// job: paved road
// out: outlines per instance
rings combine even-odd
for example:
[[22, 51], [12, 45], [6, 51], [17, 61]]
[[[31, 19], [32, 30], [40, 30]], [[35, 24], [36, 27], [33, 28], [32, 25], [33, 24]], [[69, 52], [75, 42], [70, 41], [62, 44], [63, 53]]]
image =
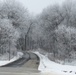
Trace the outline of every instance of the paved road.
[[5, 66], [3, 67], [20, 67], [24, 65], [28, 60], [33, 59], [38, 60], [38, 58], [35, 54], [31, 53], [25, 52], [23, 58], [21, 58], [18, 60], [12, 63]]
[[33, 69], [20, 68], [4, 68], [0, 69], [0, 75], [40, 75], [40, 74], [37, 70]]
[[3, 67], [20, 67], [29, 60], [29, 58], [27, 59], [23, 57], [24, 58], [21, 58], [18, 60], [12, 63], [5, 66]]
[[47, 73], [40, 73], [38, 70], [38, 65], [39, 65], [38, 61], [39, 63], [38, 58], [37, 56], [30, 53], [31, 54], [27, 53], [23, 56], [24, 57], [19, 60], [4, 67], [1, 67], [0, 70], [0, 75], [60, 75], [62, 74], [53, 73], [55, 72]]
[[27, 53], [22, 57], [24, 58], [22, 58], [17, 61], [6, 66], [0, 68], [0, 75], [40, 75], [39, 71], [38, 70], [38, 65], [39, 65], [38, 61], [37, 56], [32, 54]]

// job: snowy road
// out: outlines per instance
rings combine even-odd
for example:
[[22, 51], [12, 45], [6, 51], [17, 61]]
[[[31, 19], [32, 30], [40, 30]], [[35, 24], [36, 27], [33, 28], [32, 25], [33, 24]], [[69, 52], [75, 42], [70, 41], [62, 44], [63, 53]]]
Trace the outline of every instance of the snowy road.
[[[35, 54], [31, 53], [25, 52], [23, 56], [23, 57], [16, 61], [5, 66], [3, 67], [21, 67], [27, 63], [27, 61], [31, 60], [29, 59], [33, 59], [37, 60], [37, 56]], [[31, 66], [31, 65], [30, 64], [30, 66]]]
[[19, 68], [0, 68], [0, 75], [62, 75], [64, 74], [53, 73], [55, 72], [48, 73], [50, 72], [42, 73], [38, 72], [36, 69], [32, 69], [22, 68], [17, 67]]
[[[37, 70], [33, 70], [34, 72], [31, 72], [29, 69], [30, 72], [27, 71], [27, 69], [25, 69], [25, 72], [24, 69], [20, 69], [23, 70], [22, 73], [20, 70], [16, 72], [13, 72], [13, 69], [11, 73], [11, 71], [5, 72], [7, 71], [3, 72], [5, 71], [0, 71], [0, 75], [69, 75], [67, 74], [62, 74], [51, 72], [41, 73], [35, 72]], [[19, 71], [20, 71], [20, 72], [19, 73]]]
[[[75, 72], [76, 74], [76, 67], [72, 66], [65, 65], [61, 65], [51, 61], [45, 56], [41, 54], [38, 52], [32, 52], [35, 53], [40, 59], [40, 63], [37, 71], [37, 69], [32, 70], [34, 69], [28, 69], [25, 67], [21, 67], [13, 68], [15, 67], [11, 68], [12, 67], [8, 68], [9, 67], [5, 68], [0, 68], [0, 75], [76, 75]], [[38, 72], [38, 70], [40, 71], [42, 72]], [[27, 61], [27, 63], [28, 63], [28, 62]], [[31, 64], [32, 64], [32, 63], [31, 62]], [[26, 65], [26, 64], [25, 63], [25, 65]], [[30, 66], [30, 65], [29, 64], [29, 66]]]

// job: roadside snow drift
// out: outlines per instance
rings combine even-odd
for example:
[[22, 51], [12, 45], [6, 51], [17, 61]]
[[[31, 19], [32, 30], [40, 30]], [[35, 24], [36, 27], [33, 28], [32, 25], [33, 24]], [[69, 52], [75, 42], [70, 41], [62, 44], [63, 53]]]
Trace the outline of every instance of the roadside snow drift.
[[40, 59], [40, 63], [38, 69], [39, 70], [43, 73], [45, 72], [48, 73], [46, 72], [50, 73], [49, 72], [51, 73], [52, 72], [60, 74], [64, 74], [71, 75], [76, 75], [76, 66], [62, 65], [49, 60], [46, 56], [43, 55], [38, 52], [34, 52]]
[[0, 59], [0, 66], [4, 66], [13, 62], [18, 60], [19, 59], [23, 56], [23, 53], [21, 52], [17, 52], [17, 55], [12, 58], [13, 59], [7, 60], [5, 60], [1, 61]]

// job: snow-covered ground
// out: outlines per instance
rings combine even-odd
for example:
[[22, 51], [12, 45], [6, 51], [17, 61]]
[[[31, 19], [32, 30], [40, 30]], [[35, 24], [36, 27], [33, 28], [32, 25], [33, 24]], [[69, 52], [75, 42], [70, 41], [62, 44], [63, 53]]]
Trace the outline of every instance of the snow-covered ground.
[[7, 60], [0, 60], [0, 66], [3, 66], [11, 63], [18, 60], [19, 59], [23, 56], [23, 53], [21, 52], [17, 52], [17, 55], [12, 58], [13, 59]]
[[76, 60], [74, 58], [74, 60], [69, 63], [70, 62], [66, 62], [65, 65], [69, 65], [76, 66]]
[[76, 75], [76, 66], [62, 65], [49, 60], [46, 56], [43, 55], [38, 52], [34, 52], [40, 59], [40, 63], [38, 69], [39, 70], [43, 73], [49, 72], [47, 73], [51, 72], [50, 73], [52, 72], [60, 74], [71, 75]]

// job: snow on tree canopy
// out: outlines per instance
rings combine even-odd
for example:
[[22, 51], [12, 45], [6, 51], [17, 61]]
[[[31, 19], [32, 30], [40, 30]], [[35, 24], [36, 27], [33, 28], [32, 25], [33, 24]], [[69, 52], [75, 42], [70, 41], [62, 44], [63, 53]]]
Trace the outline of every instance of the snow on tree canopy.
[[0, 22], [0, 37], [1, 35], [0, 40], [0, 49], [7, 51], [6, 50], [8, 51], [9, 49], [9, 41], [11, 45], [15, 45], [13, 46], [15, 47], [17, 39], [19, 38], [19, 34], [17, 30], [13, 27], [10, 21], [11, 20], [5, 19], [1, 19]]

